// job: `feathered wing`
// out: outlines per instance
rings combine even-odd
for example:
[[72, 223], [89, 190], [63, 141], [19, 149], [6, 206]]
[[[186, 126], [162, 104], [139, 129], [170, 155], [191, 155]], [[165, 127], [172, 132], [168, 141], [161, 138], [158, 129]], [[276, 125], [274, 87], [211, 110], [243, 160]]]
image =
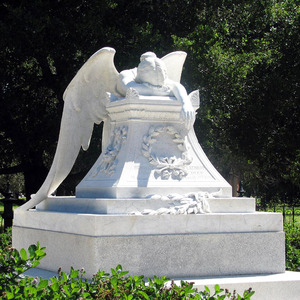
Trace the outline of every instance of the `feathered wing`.
[[94, 125], [94, 123], [98, 124], [106, 118], [106, 92], [116, 93], [116, 85], [119, 74], [115, 68], [113, 61], [115, 50], [111, 48], [102, 48], [93, 55], [81, 68], [66, 89], [64, 95], [64, 106], [58, 143], [56, 151], [52, 165], [45, 181], [39, 190], [29, 201], [19, 208], [21, 210], [26, 210], [35, 206], [45, 199], [56, 190], [72, 169], [81, 147], [85, 150], [88, 148]]
[[167, 69], [168, 77], [170, 79], [177, 82], [180, 82], [182, 70], [185, 60], [187, 55], [186, 52], [180, 51], [176, 51], [168, 54], [162, 58], [161, 58], [165, 64]]

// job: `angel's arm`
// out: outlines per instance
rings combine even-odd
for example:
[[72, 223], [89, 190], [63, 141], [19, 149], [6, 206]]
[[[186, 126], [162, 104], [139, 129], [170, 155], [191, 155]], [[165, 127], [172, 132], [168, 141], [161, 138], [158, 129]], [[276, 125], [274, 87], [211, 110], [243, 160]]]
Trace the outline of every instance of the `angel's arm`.
[[185, 88], [180, 83], [170, 79], [167, 79], [165, 86], [160, 87], [152, 85], [148, 83], [138, 83], [135, 81], [136, 73], [136, 68], [131, 70], [126, 70], [122, 71], [119, 75], [118, 86], [118, 90], [121, 94], [126, 95], [126, 91], [130, 88], [137, 90], [140, 95], [166, 96], [175, 96], [182, 104], [182, 109], [181, 118], [185, 121], [187, 129], [191, 128], [195, 120], [195, 111], [188, 95]]
[[135, 89], [141, 95], [165, 96], [170, 95], [170, 91], [167, 87], [162, 87], [154, 86], [148, 83], [138, 83], [135, 81], [136, 73], [135, 75], [136, 71], [135, 69], [130, 69], [132, 70], [125, 70], [120, 73], [117, 87], [118, 91], [125, 96], [127, 91], [130, 87], [131, 88]]
[[187, 93], [185, 87], [178, 82], [168, 79], [167, 81], [167, 85], [170, 89], [172, 94], [182, 103], [182, 107], [181, 118], [185, 121], [187, 129], [189, 129], [192, 127], [195, 120], [195, 111], [192, 105], [190, 98]]

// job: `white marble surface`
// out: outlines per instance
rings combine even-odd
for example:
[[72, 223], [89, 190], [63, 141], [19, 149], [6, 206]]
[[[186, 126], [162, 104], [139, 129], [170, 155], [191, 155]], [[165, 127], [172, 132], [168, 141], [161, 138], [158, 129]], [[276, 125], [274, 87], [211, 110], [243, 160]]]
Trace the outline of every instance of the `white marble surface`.
[[139, 216], [117, 215], [103, 215], [78, 213], [46, 212], [33, 210], [26, 212], [17, 212], [14, 222], [14, 226], [61, 232], [75, 234], [80, 234], [92, 236], [114, 236], [123, 235], [127, 236], [134, 235], [173, 234], [181, 233], [186, 234], [201, 233], [199, 234], [229, 232], [233, 233], [248, 232], [282, 232], [282, 215], [278, 213], [266, 213], [262, 212], [250, 213], [217, 213], [194, 215], [155, 215]]
[[57, 271], [58, 267], [62, 267], [64, 271], [69, 271], [71, 266], [78, 269], [84, 267], [87, 272], [87, 276], [91, 277], [98, 269], [105, 270], [115, 268], [117, 264], [121, 264], [125, 270], [129, 270], [133, 275], [158, 276], [166, 276], [170, 278], [179, 277], [187, 277], [227, 275], [275, 273], [284, 272], [285, 268], [284, 249], [284, 232], [276, 232], [221, 233], [191, 234], [175, 234], [134, 235], [97, 236], [63, 233], [54, 230], [48, 231], [14, 226], [13, 231], [15, 238], [13, 245], [18, 249], [22, 247], [26, 248], [32, 243], [39, 241], [41, 246], [45, 246], [47, 255], [41, 262], [41, 268], [51, 271]]
[[[130, 214], [134, 212], [140, 212], [147, 209], [157, 210], [161, 208], [167, 208], [177, 204], [177, 201], [164, 197], [158, 199], [154, 198], [138, 199], [110, 199], [65, 197], [49, 197], [37, 206], [37, 211], [48, 211], [73, 213], [104, 214]], [[255, 198], [246, 198], [232, 197], [230, 198], [206, 198], [211, 213], [246, 213], [248, 212], [255, 213]]]
[[[115, 198], [119, 199], [130, 198], [146, 198], [154, 194], [160, 194], [165, 196], [172, 193], [184, 194], [195, 192], [221, 193], [222, 197], [231, 197], [232, 188], [217, 171], [210, 162], [199, 144], [193, 129], [187, 130], [180, 117], [182, 104], [178, 101], [162, 97], [159, 101], [156, 97], [144, 96], [136, 99], [128, 98], [113, 102], [106, 107], [111, 118], [110, 135], [110, 142], [90, 171], [76, 188], [76, 197], [81, 198]], [[127, 133], [121, 134], [125, 128]]]

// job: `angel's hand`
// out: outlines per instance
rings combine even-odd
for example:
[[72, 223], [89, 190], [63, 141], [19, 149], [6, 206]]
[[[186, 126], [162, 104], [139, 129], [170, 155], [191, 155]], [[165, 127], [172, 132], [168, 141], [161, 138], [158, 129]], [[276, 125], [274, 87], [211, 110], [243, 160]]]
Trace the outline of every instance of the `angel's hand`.
[[186, 127], [188, 130], [191, 129], [195, 121], [195, 111], [190, 101], [185, 101], [182, 106], [181, 117], [182, 120], [185, 121]]

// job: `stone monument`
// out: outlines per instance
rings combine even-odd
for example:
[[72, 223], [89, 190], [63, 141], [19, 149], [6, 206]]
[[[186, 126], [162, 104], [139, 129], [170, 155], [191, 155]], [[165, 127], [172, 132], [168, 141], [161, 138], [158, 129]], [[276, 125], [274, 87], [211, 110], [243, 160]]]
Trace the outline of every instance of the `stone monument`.
[[[134, 274], [166, 276], [173, 278], [194, 278], [202, 276], [215, 276], [283, 273], [285, 269], [285, 253], [282, 215], [277, 213], [256, 212], [254, 198], [232, 198], [232, 188], [211, 164], [198, 143], [193, 128], [195, 113], [199, 106], [199, 94], [197, 90], [188, 95], [185, 88], [180, 83], [181, 72], [186, 56], [185, 52], [173, 52], [160, 59], [151, 51], [142, 55], [138, 67], [118, 73], [113, 64], [115, 49], [103, 48], [94, 54], [79, 71], [64, 92], [64, 107], [58, 144], [52, 167], [43, 185], [30, 201], [15, 211], [13, 234], [13, 244], [17, 249], [38, 242], [46, 248], [47, 256], [41, 261], [41, 268], [55, 272], [59, 266], [68, 271], [70, 267], [79, 268], [84, 267], [88, 276], [92, 276], [98, 269], [109, 270], [119, 264]], [[70, 171], [81, 147], [87, 150], [94, 124], [104, 121], [102, 153], [89, 172], [76, 188], [76, 197], [54, 197], [50, 195], [61, 183]]]

